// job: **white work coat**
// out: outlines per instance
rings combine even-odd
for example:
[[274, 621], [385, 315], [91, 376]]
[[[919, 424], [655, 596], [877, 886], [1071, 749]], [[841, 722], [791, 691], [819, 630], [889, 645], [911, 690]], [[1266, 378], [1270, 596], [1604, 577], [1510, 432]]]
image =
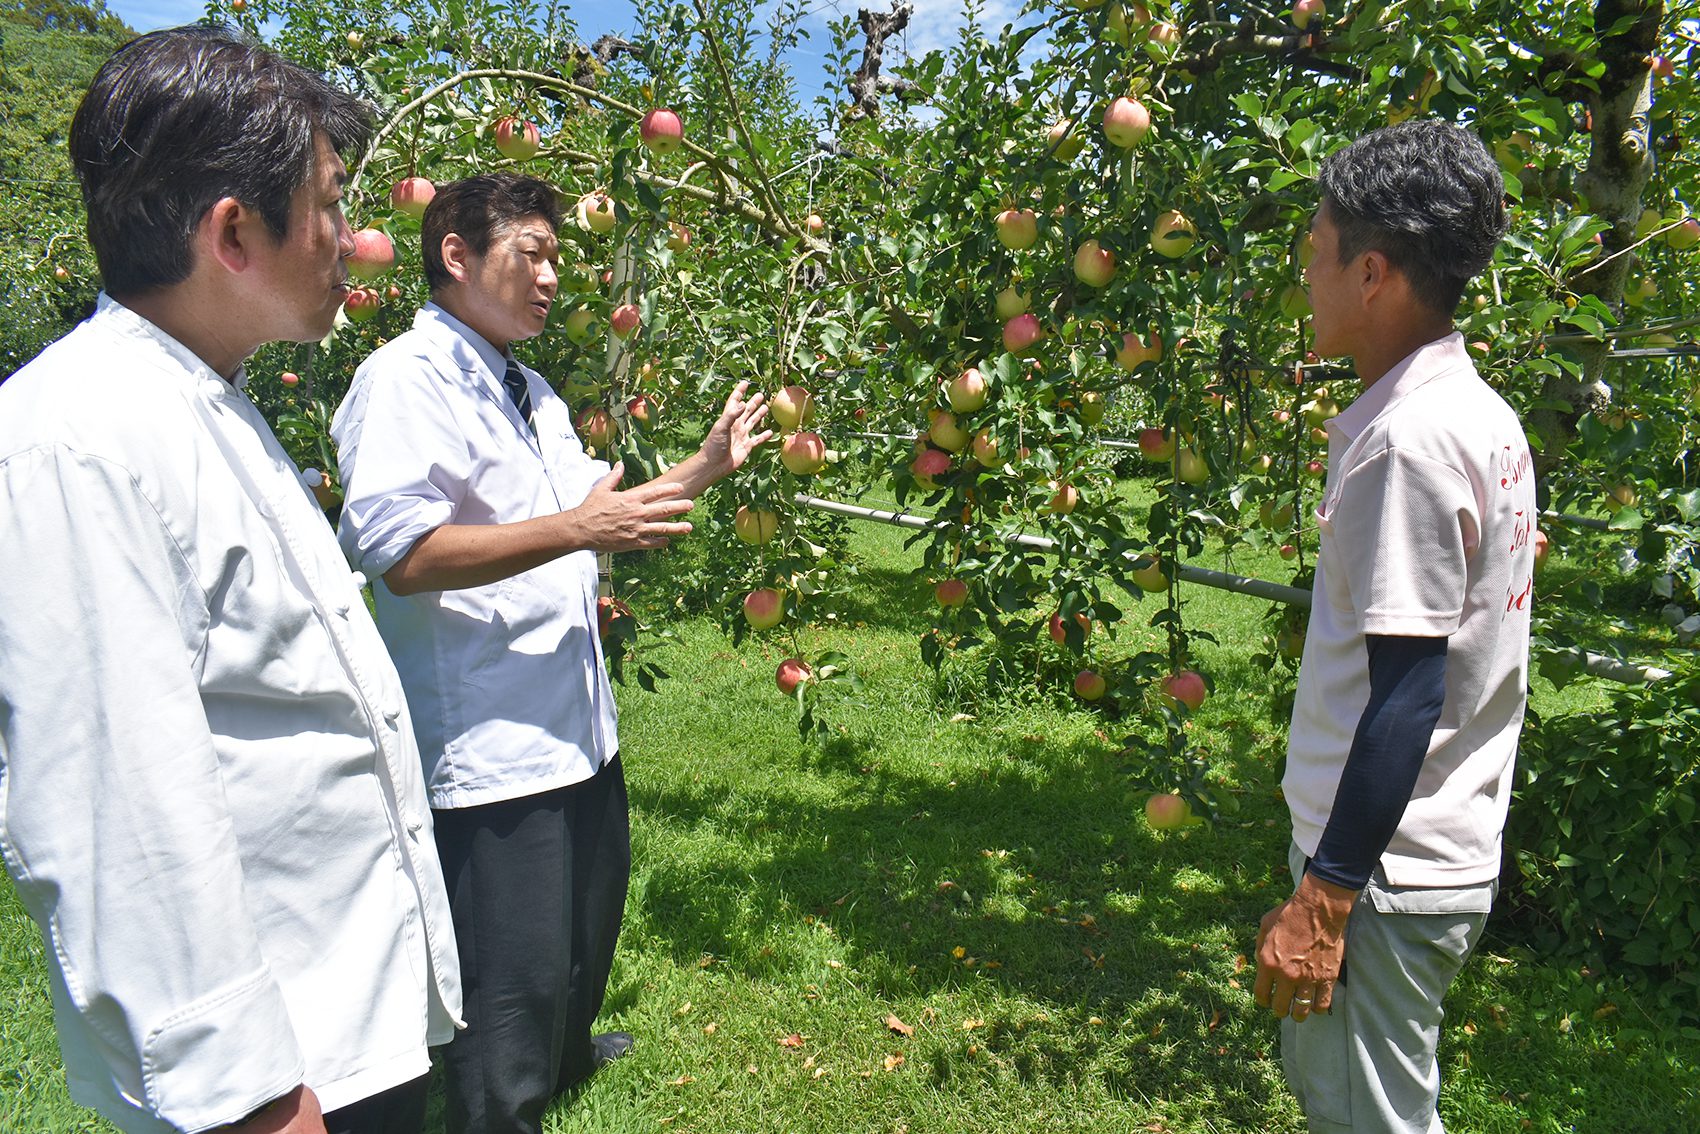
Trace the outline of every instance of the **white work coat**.
[[406, 704], [396, 675], [328, 526], [250, 398], [141, 316], [103, 296], [96, 314], [0, 387], [0, 845], [25, 907], [43, 930], [58, 1031], [72, 1095], [129, 1132], [199, 1131], [233, 1121], [305, 1081], [331, 1110], [425, 1074], [429, 1045], [450, 1040], [461, 1006], [453, 930]]
[[501, 381], [507, 359], [489, 343], [433, 303], [416, 315], [414, 328], [379, 349], [360, 367], [332, 426], [345, 498], [339, 534], [349, 561], [371, 581], [377, 622], [397, 664], [416, 723], [433, 807], [460, 808], [514, 799], [587, 780], [616, 752], [616, 713], [597, 631], [597, 563], [593, 551], [579, 551], [490, 585], [396, 597], [380, 579], [422, 536], [442, 524], [504, 524], [556, 513], [580, 505], [610, 465], [588, 456], [574, 431], [569, 408], [534, 371], [525, 370], [534, 408], [531, 428], [521, 419]]

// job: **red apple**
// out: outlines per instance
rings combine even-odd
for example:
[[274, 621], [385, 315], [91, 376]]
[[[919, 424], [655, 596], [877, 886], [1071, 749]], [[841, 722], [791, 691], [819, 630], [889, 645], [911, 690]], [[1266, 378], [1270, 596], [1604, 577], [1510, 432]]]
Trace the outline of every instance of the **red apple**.
[[790, 434], [781, 447], [780, 456], [781, 462], [788, 471], [798, 476], [811, 475], [823, 468], [826, 462], [824, 441], [818, 433], [803, 431]]
[[364, 288], [355, 288], [350, 291], [344, 305], [344, 311], [349, 319], [356, 322], [365, 322], [375, 317], [381, 304], [381, 297], [376, 290]]
[[935, 588], [935, 596], [939, 604], [944, 607], [953, 608], [961, 607], [966, 603], [968, 595], [968, 588], [966, 583], [958, 579], [948, 579], [939, 583]]
[[1081, 699], [1091, 702], [1096, 702], [1104, 696], [1107, 688], [1107, 682], [1103, 676], [1092, 670], [1087, 669], [1079, 672], [1074, 681], [1074, 690]]
[[639, 394], [630, 399], [627, 403], [627, 413], [633, 420], [646, 427], [651, 424], [656, 410], [655, 404], [647, 395]]
[[576, 422], [579, 435], [585, 444], [596, 449], [604, 449], [614, 440], [617, 430], [614, 419], [605, 408], [598, 406], [590, 406], [580, 411]]
[[1191, 670], [1182, 670], [1162, 678], [1160, 685], [1160, 694], [1165, 703], [1173, 707], [1184, 704], [1190, 711], [1197, 711], [1207, 697], [1207, 687], [1201, 675]]
[[689, 229], [685, 226], [676, 222], [669, 222], [669, 236], [666, 243], [667, 248], [676, 254], [684, 252], [689, 246], [691, 242], [691, 234]]
[[969, 367], [950, 383], [947, 392], [947, 397], [953, 411], [960, 413], [969, 413], [980, 409], [985, 405], [988, 395], [987, 385], [979, 370], [974, 367]]
[[1103, 288], [1113, 279], [1116, 268], [1116, 258], [1113, 252], [1102, 247], [1097, 239], [1089, 239], [1078, 247], [1074, 260], [1075, 276], [1083, 283], [1095, 288]]
[[1183, 447], [1177, 451], [1174, 458], [1175, 472], [1177, 479], [1183, 483], [1197, 485], [1205, 483], [1209, 478], [1209, 466], [1191, 447]]
[[1150, 113], [1142, 103], [1130, 97], [1119, 97], [1111, 102], [1104, 115], [1103, 127], [1106, 138], [1114, 146], [1125, 149], [1132, 148], [1145, 138], [1150, 130], [1151, 120]]
[[615, 308], [610, 317], [610, 326], [616, 336], [623, 340], [629, 337], [641, 324], [641, 316], [636, 304], [626, 303]]
[[622, 601], [610, 596], [599, 596], [597, 602], [599, 638], [606, 641], [617, 624], [633, 616], [630, 608]]
[[825, 224], [824, 219], [817, 214], [811, 213], [804, 218], [804, 227], [809, 234], [817, 236], [824, 231]]
[[434, 197], [436, 190], [433, 182], [424, 177], [410, 176], [395, 183], [390, 192], [390, 199], [393, 208], [415, 218], [422, 217], [429, 203]]
[[537, 154], [540, 143], [540, 135], [537, 124], [511, 116], [501, 118], [496, 124], [494, 132], [496, 148], [506, 157], [518, 161], [528, 160]]
[[799, 385], [790, 385], [781, 389], [769, 404], [769, 412], [783, 431], [790, 431], [808, 425], [814, 418], [814, 399], [808, 391]]
[[1078, 489], [1071, 484], [1053, 482], [1054, 494], [1046, 506], [1048, 512], [1058, 515], [1067, 515], [1072, 513], [1079, 504], [1080, 496]]
[[1038, 235], [1036, 215], [1031, 209], [1019, 209], [1009, 208], [999, 213], [995, 219], [996, 235], [1004, 246], [1013, 250], [1022, 250], [1030, 248], [1035, 244]]
[[1280, 557], [1284, 560], [1291, 560], [1297, 557], [1298, 553], [1298, 549], [1295, 545], [1288, 543], [1283, 543], [1278, 550]]
[[1095, 426], [1101, 422], [1106, 412], [1106, 404], [1104, 396], [1096, 391], [1084, 391], [1079, 398], [1079, 410], [1081, 421], [1088, 426]]
[[354, 250], [347, 260], [348, 274], [363, 280], [375, 279], [392, 270], [397, 259], [394, 246], [387, 234], [380, 229], [369, 227], [353, 233]]
[[1173, 435], [1164, 430], [1153, 427], [1142, 430], [1138, 436], [1138, 445], [1143, 456], [1152, 461], [1167, 461], [1174, 457], [1176, 450], [1176, 443]]
[[1668, 56], [1660, 55], [1653, 55], [1649, 61], [1649, 66], [1652, 73], [1659, 78], [1668, 80], [1675, 77], [1675, 67], [1673, 62]]
[[747, 593], [743, 603], [743, 609], [746, 620], [752, 628], [759, 631], [769, 629], [779, 624], [784, 618], [784, 595], [774, 588], [760, 588]]
[[1024, 355], [1031, 351], [1044, 337], [1044, 331], [1037, 318], [1028, 312], [1016, 316], [1005, 324], [1002, 333], [1003, 344], [1006, 350], [1013, 354]]
[[788, 697], [793, 696], [799, 686], [811, 680], [813, 676], [811, 667], [802, 659], [793, 657], [782, 661], [776, 671], [776, 683], [781, 692]]
[[[1049, 625], [1049, 633], [1053, 640], [1059, 644], [1065, 644], [1067, 639], [1066, 628], [1059, 612], [1052, 615]], [[1073, 617], [1083, 636], [1089, 635], [1091, 628], [1091, 620], [1083, 613], [1076, 613]]]
[[677, 113], [668, 108], [655, 108], [648, 111], [640, 121], [639, 132], [641, 142], [654, 152], [663, 155], [672, 153], [682, 145], [682, 121]]
[[300, 379], [298, 375], [292, 372], [286, 372], [281, 373], [279, 379], [282, 384], [287, 387], [294, 387], [299, 383]]
[[734, 521], [734, 530], [737, 537], [744, 542], [753, 545], [762, 545], [772, 540], [777, 533], [780, 519], [779, 515], [772, 511], [740, 506], [735, 514]]
[[1326, 464], [1322, 461], [1313, 459], [1305, 463], [1304, 467], [1304, 471], [1307, 475], [1318, 478], [1323, 477], [1326, 473]]
[[928, 448], [917, 455], [911, 465], [911, 471], [919, 483], [925, 488], [932, 489], [936, 487], [936, 478], [944, 475], [949, 471], [951, 462], [948, 454], [936, 449]]
[[1664, 235], [1667, 245], [1674, 250], [1685, 251], [1700, 244], [1700, 222], [1693, 217], [1688, 217], [1675, 227], [1668, 230]]
[[1147, 821], [1153, 829], [1165, 831], [1178, 829], [1187, 825], [1192, 818], [1189, 804], [1181, 796], [1171, 793], [1158, 793], [1149, 797], [1145, 804], [1144, 810]]
[[1550, 554], [1550, 539], [1544, 531], [1536, 530], [1534, 537], [1534, 547], [1533, 570], [1538, 573], [1544, 569]]
[[997, 468], [1005, 463], [1005, 458], [1001, 455], [999, 446], [989, 428], [983, 428], [975, 436], [971, 444], [971, 451], [975, 460], [985, 468]]
[[1295, 0], [1292, 10], [1292, 18], [1294, 26], [1301, 30], [1305, 30], [1313, 20], [1325, 16], [1326, 12], [1324, 0]]

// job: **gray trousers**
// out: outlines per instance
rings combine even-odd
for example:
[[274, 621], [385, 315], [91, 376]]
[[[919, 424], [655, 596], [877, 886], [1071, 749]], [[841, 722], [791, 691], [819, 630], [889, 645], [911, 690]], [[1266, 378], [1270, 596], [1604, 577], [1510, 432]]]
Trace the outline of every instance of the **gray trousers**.
[[[1331, 1012], [1282, 1022], [1281, 1047], [1286, 1080], [1305, 1114], [1312, 1134], [1442, 1134], [1437, 1108], [1440, 1076], [1436, 1053], [1443, 1014], [1442, 999], [1479, 938], [1497, 890], [1497, 881], [1458, 889], [1388, 887], [1379, 868], [1353, 910], [1347, 926], [1344, 980], [1335, 986]], [[1295, 880], [1302, 877], [1306, 859], [1295, 844], [1288, 853]]]

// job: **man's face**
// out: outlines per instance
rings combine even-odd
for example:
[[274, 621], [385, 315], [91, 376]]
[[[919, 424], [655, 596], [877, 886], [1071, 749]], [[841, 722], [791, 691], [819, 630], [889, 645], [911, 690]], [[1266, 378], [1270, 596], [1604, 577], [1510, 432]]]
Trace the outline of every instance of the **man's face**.
[[266, 282], [277, 302], [269, 314], [276, 324], [266, 326], [266, 341], [318, 341], [330, 331], [337, 311], [348, 296], [346, 259], [353, 251], [352, 233], [342, 210], [342, 186], [346, 179], [345, 166], [323, 134], [316, 136], [314, 167], [306, 182], [292, 195], [287, 233], [274, 249], [262, 249]]
[[1351, 354], [1351, 330], [1358, 305], [1359, 290], [1354, 284], [1357, 265], [1340, 263], [1338, 233], [1325, 204], [1318, 209], [1310, 228], [1315, 253], [1304, 273], [1312, 309], [1313, 350], [1321, 357], [1338, 357]]
[[497, 347], [536, 336], [544, 330], [558, 287], [559, 244], [553, 229], [544, 217], [532, 215], [498, 229], [486, 254], [469, 253], [466, 259], [469, 274], [460, 293], [471, 325]]

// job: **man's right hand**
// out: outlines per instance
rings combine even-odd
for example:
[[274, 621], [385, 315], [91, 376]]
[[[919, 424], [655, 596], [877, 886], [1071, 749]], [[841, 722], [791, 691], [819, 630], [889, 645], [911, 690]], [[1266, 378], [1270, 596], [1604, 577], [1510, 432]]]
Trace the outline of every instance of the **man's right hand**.
[[615, 463], [608, 474], [598, 482], [580, 506], [558, 515], [559, 520], [572, 528], [574, 543], [600, 551], [646, 550], [667, 547], [670, 537], [686, 535], [693, 529], [689, 523], [669, 521], [693, 508], [693, 500], [681, 495], [682, 488], [663, 482], [653, 482], [625, 491], [617, 489], [623, 474], [623, 463]]
[[290, 1093], [243, 1121], [221, 1128], [221, 1134], [326, 1134], [326, 1128], [318, 1101], [313, 1091], [303, 1084]]

